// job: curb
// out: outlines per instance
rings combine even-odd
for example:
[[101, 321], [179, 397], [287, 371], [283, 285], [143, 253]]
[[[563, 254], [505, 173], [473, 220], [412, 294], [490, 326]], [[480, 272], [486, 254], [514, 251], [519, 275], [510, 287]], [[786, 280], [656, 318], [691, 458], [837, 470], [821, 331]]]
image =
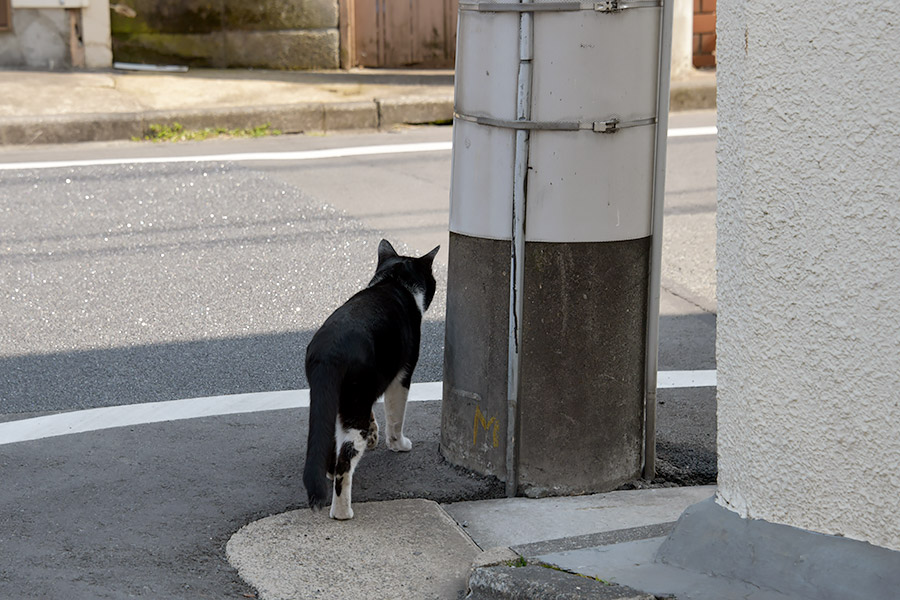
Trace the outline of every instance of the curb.
[[307, 103], [246, 107], [225, 107], [118, 113], [97, 113], [61, 115], [11, 117], [0, 117], [0, 145], [49, 144], [130, 139], [148, 135], [152, 124], [173, 125], [176, 121], [188, 129], [199, 129], [216, 127], [235, 128], [251, 128], [267, 123], [284, 133], [321, 132], [355, 129], [384, 129], [398, 125], [446, 122], [453, 119], [453, 96], [405, 97], [357, 102], [335, 103]]
[[671, 82], [670, 89], [670, 111], [713, 109], [717, 108], [717, 81], [715, 72], [697, 71], [687, 78]]
[[[0, 146], [122, 140], [143, 137], [150, 134], [150, 124], [170, 125], [180, 123], [187, 129], [222, 127], [230, 129], [257, 127], [265, 123], [285, 133], [322, 132], [358, 129], [363, 130], [378, 130], [406, 124], [448, 123], [453, 120], [454, 99], [452, 94], [441, 96], [411, 96], [352, 102], [299, 103], [276, 105], [223, 107], [108, 113], [85, 113], [38, 116], [20, 116], [0, 117]], [[676, 111], [716, 108], [716, 73], [699, 73], [685, 80], [672, 82], [670, 93], [670, 111]]]
[[623, 586], [605, 583], [591, 578], [537, 565], [530, 565], [522, 567], [496, 566], [472, 569], [468, 581], [468, 593], [465, 600], [545, 600], [549, 598], [556, 600], [655, 600], [654, 596]]

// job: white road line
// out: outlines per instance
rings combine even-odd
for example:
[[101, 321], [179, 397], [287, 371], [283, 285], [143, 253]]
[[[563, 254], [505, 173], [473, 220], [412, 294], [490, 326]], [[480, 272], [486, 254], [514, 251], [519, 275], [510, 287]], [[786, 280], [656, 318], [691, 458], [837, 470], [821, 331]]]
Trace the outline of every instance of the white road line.
[[[307, 408], [309, 404], [309, 390], [294, 390], [221, 396], [97, 408], [0, 423], [0, 446], [7, 444], [113, 428], [214, 416], [286, 409]], [[664, 371], [659, 373], [658, 388], [714, 387], [716, 383], [715, 371]], [[441, 400], [443, 382], [414, 383], [410, 388], [409, 401], [415, 402]]]
[[164, 157], [119, 158], [11, 163], [0, 163], [0, 170], [39, 169], [91, 166], [133, 164], [208, 162], [284, 161], [300, 161], [362, 156], [441, 151], [451, 150], [451, 142], [425, 143], [368, 146], [302, 151], [237, 153], [223, 154]]
[[[365, 156], [443, 151], [449, 151], [452, 147], [451, 142], [423, 143], [365, 146], [317, 150], [281, 152], [260, 152], [185, 156], [117, 158], [0, 163], [0, 171], [13, 170], [67, 168], [94, 166], [150, 164], [212, 162], [281, 161], [302, 161]], [[668, 137], [682, 137], [716, 135], [716, 127], [675, 128], [668, 131]]]
[[695, 371], [659, 371], [657, 379], [657, 389], [663, 389], [706, 387], [715, 387], [717, 384], [716, 370], [697, 370]]
[[706, 136], [713, 136], [717, 135], [717, 126], [704, 126], [702, 127], [696, 127], [672, 129], [668, 130], [668, 137], [683, 137]]

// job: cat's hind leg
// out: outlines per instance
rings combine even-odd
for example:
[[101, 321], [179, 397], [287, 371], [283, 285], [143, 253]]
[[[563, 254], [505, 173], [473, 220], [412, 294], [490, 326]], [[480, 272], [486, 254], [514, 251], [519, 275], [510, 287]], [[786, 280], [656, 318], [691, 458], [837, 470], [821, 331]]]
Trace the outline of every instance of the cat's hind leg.
[[373, 410], [370, 417], [370, 421], [368, 431], [366, 437], [367, 445], [367, 449], [372, 449], [376, 448], [379, 440], [379, 427]]
[[387, 443], [390, 450], [397, 452], [406, 452], [411, 450], [412, 444], [410, 440], [402, 434], [405, 418], [405, 413], [409, 390], [409, 382], [402, 371], [389, 386], [384, 395], [384, 403], [386, 419]]
[[329, 517], [340, 520], [353, 519], [353, 511], [351, 505], [351, 497], [353, 473], [367, 446], [366, 436], [362, 430], [353, 428], [345, 429], [338, 421], [336, 429], [336, 448], [337, 458], [335, 463], [332, 502]]

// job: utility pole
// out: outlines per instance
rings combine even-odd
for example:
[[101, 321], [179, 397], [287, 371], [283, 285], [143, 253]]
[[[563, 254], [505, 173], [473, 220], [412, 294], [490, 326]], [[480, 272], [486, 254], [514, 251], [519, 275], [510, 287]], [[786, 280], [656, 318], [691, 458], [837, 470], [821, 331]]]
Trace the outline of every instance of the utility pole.
[[671, 42], [672, 4], [658, 0], [596, 2], [460, 3], [457, 59], [441, 451], [450, 462], [505, 480], [508, 494], [538, 496], [606, 491], [643, 474], [653, 477], [659, 274]]

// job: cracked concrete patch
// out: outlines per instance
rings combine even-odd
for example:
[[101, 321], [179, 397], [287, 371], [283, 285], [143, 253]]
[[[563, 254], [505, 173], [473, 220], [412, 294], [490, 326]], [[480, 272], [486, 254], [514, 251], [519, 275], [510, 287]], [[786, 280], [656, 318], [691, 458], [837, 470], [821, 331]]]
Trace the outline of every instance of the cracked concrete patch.
[[243, 527], [228, 542], [226, 550], [228, 559], [245, 581], [257, 589], [262, 600], [276, 600], [331, 598], [393, 598], [450, 599], [460, 597], [465, 593], [467, 573], [473, 561], [482, 552], [437, 503], [419, 498], [354, 504], [355, 518], [348, 521], [336, 521], [329, 518], [326, 511], [297, 510], [265, 518]]

